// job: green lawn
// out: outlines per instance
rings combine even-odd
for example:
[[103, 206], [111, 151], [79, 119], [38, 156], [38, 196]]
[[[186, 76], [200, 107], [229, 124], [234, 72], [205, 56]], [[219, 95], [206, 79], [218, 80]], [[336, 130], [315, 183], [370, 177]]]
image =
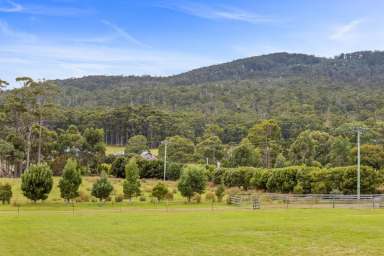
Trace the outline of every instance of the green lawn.
[[125, 147], [123, 146], [117, 146], [110, 145], [106, 146], [106, 153], [107, 155], [111, 154], [124, 153], [124, 151]]
[[[213, 211], [209, 202], [204, 201], [200, 204], [188, 204], [175, 192], [175, 201], [158, 203], [149, 202], [150, 189], [159, 181], [153, 180], [142, 180], [142, 191], [147, 197], [147, 202], [140, 202], [137, 198], [132, 202], [117, 203], [113, 201], [102, 204], [95, 202], [87, 202], [75, 203], [74, 212], [72, 206], [64, 203], [60, 197], [57, 185], [59, 179], [55, 177], [55, 186], [46, 202], [33, 204], [21, 195], [19, 179], [0, 179], [12, 184], [14, 196], [11, 205], [0, 205], [0, 255], [152, 255], [232, 255], [380, 255], [384, 255], [384, 209], [357, 209], [325, 208], [303, 209], [284, 209], [284, 204], [278, 204], [278, 208], [254, 210], [229, 206], [224, 203], [215, 203]], [[91, 185], [98, 177], [84, 177], [81, 192], [89, 193]], [[122, 194], [121, 179], [111, 179], [115, 188], [115, 194]], [[175, 181], [166, 183], [173, 190], [176, 185]]]
[[0, 255], [160, 255], [242, 255], [384, 255], [383, 247], [384, 241], [384, 210], [320, 209], [274, 209], [253, 211], [230, 208], [212, 211], [208, 209], [200, 209], [192, 207], [171, 209], [167, 212], [162, 208], [145, 209], [139, 208], [124, 208], [121, 212], [118, 208], [107, 207], [85, 208], [76, 211], [74, 217], [69, 209], [48, 209], [43, 206], [38, 210], [24, 210], [18, 217], [16, 211], [0, 211]]

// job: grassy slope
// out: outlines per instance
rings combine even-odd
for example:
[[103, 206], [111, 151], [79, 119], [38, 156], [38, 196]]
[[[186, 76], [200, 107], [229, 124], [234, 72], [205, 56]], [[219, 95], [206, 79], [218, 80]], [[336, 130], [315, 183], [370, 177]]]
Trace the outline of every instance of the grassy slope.
[[212, 212], [208, 210], [172, 210], [168, 212], [161, 210], [147, 210], [141, 209], [122, 211], [124, 212], [95, 210], [81, 211], [74, 216], [70, 213], [48, 211], [23, 213], [19, 217], [9, 212], [0, 212], [0, 246], [2, 255], [156, 255], [232, 255], [379, 255], [383, 255], [384, 233], [383, 210], [319, 209], [282, 209], [251, 211], [247, 210], [226, 210]]

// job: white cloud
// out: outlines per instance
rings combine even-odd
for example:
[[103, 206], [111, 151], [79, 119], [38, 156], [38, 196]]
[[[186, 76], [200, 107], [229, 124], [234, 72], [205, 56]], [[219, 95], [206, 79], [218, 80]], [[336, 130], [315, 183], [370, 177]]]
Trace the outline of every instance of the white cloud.
[[362, 19], [355, 19], [346, 24], [336, 27], [337, 28], [333, 30], [335, 31], [330, 35], [330, 39], [333, 40], [343, 40], [345, 39], [353, 33], [363, 21]]
[[218, 19], [236, 21], [245, 22], [253, 24], [266, 23], [276, 22], [278, 20], [270, 16], [259, 15], [259, 14], [230, 6], [211, 6], [203, 4], [180, 2], [174, 2], [170, 3], [163, 3], [160, 7], [182, 12], [190, 15], [208, 19]]
[[44, 5], [26, 4], [23, 5], [10, 0], [0, 0], [0, 12], [7, 13], [22, 13], [35, 15], [52, 16], [71, 16], [86, 15], [92, 13], [93, 11], [85, 9], [63, 6], [48, 6]]
[[22, 5], [21, 5], [9, 0], [5, 0], [5, 1], [0, 0], [0, 12], [10, 13], [17, 12], [21, 12], [23, 9]]
[[122, 28], [115, 24], [107, 20], [101, 20], [102, 23], [108, 26], [118, 35], [125, 40], [134, 44], [141, 47], [149, 47], [132, 36]]
[[105, 46], [94, 44], [69, 44], [68, 41], [62, 42], [38, 41], [34, 43], [27, 43], [23, 42], [4, 44], [0, 49], [0, 64], [0, 78], [10, 82], [13, 87], [18, 85], [14, 82], [15, 77], [20, 76], [28, 76], [38, 80], [43, 78], [50, 79], [74, 77], [89, 75], [170, 75], [175, 74], [195, 68], [219, 62], [220, 60], [203, 56], [189, 54], [171, 51], [161, 51], [145, 48], [130, 49], [112, 46]]
[[10, 27], [7, 22], [0, 20], [0, 37], [3, 37], [7, 39], [12, 39], [30, 41], [34, 41], [38, 38], [35, 35], [28, 33], [16, 30]]

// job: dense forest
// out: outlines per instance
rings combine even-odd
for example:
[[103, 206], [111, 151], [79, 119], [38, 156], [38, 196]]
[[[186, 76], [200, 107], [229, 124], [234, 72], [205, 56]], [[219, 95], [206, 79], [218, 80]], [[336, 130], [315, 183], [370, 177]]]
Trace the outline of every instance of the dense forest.
[[[198, 69], [170, 77], [132, 76], [92, 76], [59, 80], [36, 82], [26, 77], [17, 78], [23, 87], [2, 91], [0, 111], [1, 125], [0, 139], [1, 175], [18, 175], [31, 163], [45, 161], [54, 165], [71, 156], [79, 158], [82, 164], [95, 173], [104, 162], [111, 162], [105, 154], [105, 144], [124, 145], [136, 142], [137, 135], [143, 135], [145, 147], [163, 147], [161, 142], [168, 139], [170, 160], [176, 162], [188, 162], [215, 163], [219, 160], [225, 167], [247, 166], [271, 168], [302, 164], [320, 167], [354, 165], [355, 158], [356, 128], [363, 127], [362, 142], [362, 163], [380, 170], [384, 165], [384, 52], [371, 52], [367, 51], [340, 55], [333, 58], [323, 58], [301, 54], [278, 53], [242, 59], [231, 62]], [[4, 88], [7, 83], [1, 80], [1, 84]]]

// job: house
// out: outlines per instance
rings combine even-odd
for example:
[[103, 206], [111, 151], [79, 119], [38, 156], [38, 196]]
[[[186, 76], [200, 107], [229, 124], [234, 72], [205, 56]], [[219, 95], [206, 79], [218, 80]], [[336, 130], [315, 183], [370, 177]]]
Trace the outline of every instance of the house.
[[157, 157], [152, 154], [148, 151], [144, 151], [139, 155], [146, 160], [151, 160], [149, 161], [157, 160]]

